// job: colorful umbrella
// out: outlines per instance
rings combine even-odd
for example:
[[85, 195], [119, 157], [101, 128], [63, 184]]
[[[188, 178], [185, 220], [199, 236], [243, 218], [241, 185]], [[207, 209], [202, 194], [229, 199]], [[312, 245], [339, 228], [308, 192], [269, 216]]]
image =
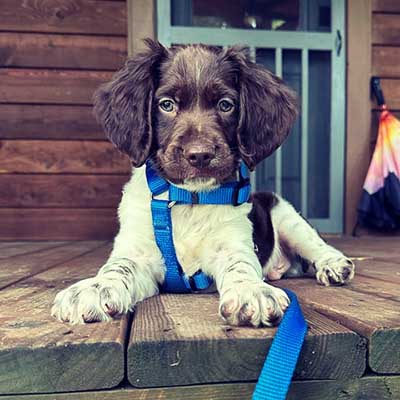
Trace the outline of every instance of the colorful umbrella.
[[372, 90], [376, 97], [381, 110], [378, 135], [376, 145], [364, 185], [358, 209], [358, 224], [368, 227], [383, 230], [394, 230], [400, 228], [400, 121], [397, 119], [388, 111], [380, 85], [380, 79], [374, 76], [371, 82]]

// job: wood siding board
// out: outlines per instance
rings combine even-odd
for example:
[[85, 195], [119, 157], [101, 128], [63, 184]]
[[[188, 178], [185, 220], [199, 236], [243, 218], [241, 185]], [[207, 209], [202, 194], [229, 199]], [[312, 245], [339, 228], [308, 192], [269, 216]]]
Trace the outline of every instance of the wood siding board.
[[0, 217], [1, 223], [0, 236], [0, 240], [15, 240], [16, 237], [22, 240], [89, 240], [87, 239], [100, 240], [111, 239], [115, 237], [118, 227], [117, 212], [114, 208], [88, 209], [83, 208], [79, 209], [49, 209], [15, 208], [0, 208]]
[[373, 0], [372, 5], [372, 11], [375, 12], [381, 12], [396, 13], [400, 13], [400, 4], [398, 0]]
[[[124, 379], [124, 345], [127, 329], [127, 317], [104, 324], [89, 324], [72, 326], [61, 323], [50, 316], [51, 305], [57, 292], [74, 281], [93, 276], [106, 259], [111, 249], [111, 244], [94, 250], [90, 243], [87, 249], [93, 249], [78, 257], [76, 257], [0, 291], [0, 304], [2, 308], [2, 323], [0, 329], [1, 342], [0, 347], [0, 393], [42, 393], [110, 388], [119, 384]], [[80, 251], [85, 242], [70, 244], [72, 252], [75, 245]], [[9, 306], [12, 301], [13, 307]]]
[[[197, 294], [185, 296], [166, 294], [143, 301], [136, 307], [128, 353], [128, 378], [131, 384], [137, 387], [169, 386], [218, 382], [256, 380], [276, 330], [271, 328], [257, 329], [231, 327], [224, 324], [218, 314], [218, 296]], [[365, 344], [358, 335], [313, 311], [303, 308], [310, 327], [295, 374], [296, 379], [316, 379], [320, 378], [339, 379], [362, 376], [365, 368]]]
[[74, 36], [62, 35], [33, 34], [15, 33], [0, 33], [0, 67], [6, 67], [45, 68], [114, 70], [120, 68], [123, 64], [125, 60], [127, 52], [127, 41], [125, 37], [85, 36], [78, 35]]
[[22, 175], [5, 175], [0, 175], [0, 207], [9, 207], [68, 208], [106, 208], [108, 207], [117, 208], [120, 200], [123, 186], [128, 180], [128, 176], [108, 175], [36, 175], [32, 174]]
[[84, 34], [117, 35], [126, 36], [127, 32], [126, 7], [125, 2], [87, 0], [83, 1], [75, 0], [60, 0], [56, 1], [40, 0], [2, 0], [0, 11], [0, 31], [33, 32], [38, 32]]
[[66, 174], [70, 173], [85, 174], [128, 174], [130, 171], [130, 164], [128, 158], [119, 152], [109, 142], [85, 141], [49, 141], [41, 140], [37, 141], [33, 140], [2, 140], [0, 143], [0, 178], [2, 173], [62, 173]]
[[[378, 46], [373, 46], [372, 51], [372, 74], [379, 77], [384, 78], [400, 78], [400, 47]], [[399, 33], [400, 35], [400, 28]]]
[[103, 83], [111, 79], [113, 73], [108, 71], [47, 70], [19, 69], [4, 68], [0, 70], [0, 103], [27, 103], [38, 104], [42, 103], [51, 104], [70, 104], [91, 105], [94, 91]]
[[[162, 400], [166, 399], [183, 400], [202, 400], [206, 399], [219, 400], [251, 400], [255, 384], [251, 383], [228, 383], [230, 384], [208, 385], [143, 389], [138, 389], [126, 387], [112, 390], [53, 394], [35, 395], [20, 395], [17, 399], [24, 400], [151, 400]], [[349, 399], [394, 400], [400, 398], [400, 376], [368, 376], [359, 379], [336, 381], [329, 380], [297, 381], [292, 382], [288, 395], [288, 400], [337, 400], [345, 396]], [[4, 396], [3, 400], [15, 400], [15, 396]]]
[[93, 115], [93, 110], [91, 105], [85, 106], [46, 105], [6, 104], [0, 104], [0, 113], [1, 117], [0, 132], [0, 139], [55, 139], [74, 140], [78, 139], [91, 140], [105, 140], [105, 134], [102, 129], [97, 123]]
[[393, 46], [396, 45], [400, 45], [400, 14], [390, 14], [374, 13], [372, 16], [372, 44], [389, 45]]

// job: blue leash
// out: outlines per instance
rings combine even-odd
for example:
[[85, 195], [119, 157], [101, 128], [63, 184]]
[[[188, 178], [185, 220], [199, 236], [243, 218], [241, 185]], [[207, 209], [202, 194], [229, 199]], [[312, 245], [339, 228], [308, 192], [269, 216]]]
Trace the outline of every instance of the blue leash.
[[[184, 273], [177, 259], [173, 241], [171, 210], [172, 206], [183, 204], [227, 204], [236, 206], [247, 202], [250, 196], [251, 190], [249, 177], [247, 169], [243, 163], [241, 164], [239, 181], [227, 183], [212, 191], [196, 193], [190, 192], [171, 184], [159, 176], [150, 162], [146, 164], [147, 183], [152, 194], [151, 209], [156, 242], [164, 258], [166, 266], [165, 280], [161, 286], [163, 291], [177, 293], [188, 293], [208, 288], [213, 281], [200, 270], [190, 277]], [[258, 380], [252, 399], [257, 400], [285, 400], [304, 340], [307, 330], [307, 325], [295, 294], [289, 290], [285, 290], [291, 302], [285, 313], [275, 336]], [[168, 200], [161, 200], [154, 197], [168, 191]]]
[[252, 400], [285, 400], [291, 381], [298, 359], [307, 331], [307, 325], [296, 296], [291, 290], [284, 289], [291, 302], [285, 313], [274, 338], [261, 372], [253, 395]]

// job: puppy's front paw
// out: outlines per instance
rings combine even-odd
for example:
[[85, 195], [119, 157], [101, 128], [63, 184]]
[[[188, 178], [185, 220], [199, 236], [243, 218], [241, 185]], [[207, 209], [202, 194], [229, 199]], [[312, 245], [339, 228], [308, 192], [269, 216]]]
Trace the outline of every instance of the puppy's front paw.
[[355, 272], [355, 267], [353, 261], [344, 256], [337, 258], [333, 258], [326, 260], [317, 261], [315, 264], [316, 274], [316, 278], [319, 283], [325, 286], [335, 285], [341, 285], [345, 284], [349, 282], [353, 279]]
[[261, 281], [262, 282], [244, 282], [235, 286], [223, 293], [220, 300], [220, 306], [219, 311], [223, 319], [231, 325], [250, 325], [257, 327], [261, 325], [266, 326], [278, 325], [284, 313], [289, 304], [289, 300], [286, 294], [283, 290], [276, 288]]
[[104, 321], [110, 320], [113, 315], [120, 314], [128, 312], [131, 306], [131, 297], [127, 289], [121, 282], [113, 281], [103, 278], [96, 277], [83, 280], [76, 283], [58, 293], [54, 301], [51, 314], [61, 321], [65, 321], [74, 324], [89, 322]]

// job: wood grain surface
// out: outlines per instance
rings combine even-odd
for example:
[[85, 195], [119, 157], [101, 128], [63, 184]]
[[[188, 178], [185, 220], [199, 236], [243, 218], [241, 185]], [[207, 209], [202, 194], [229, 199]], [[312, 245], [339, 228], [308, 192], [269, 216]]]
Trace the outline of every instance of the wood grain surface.
[[[64, 261], [57, 264], [53, 261], [53, 266], [42, 273], [36, 270], [36, 274], [16, 283], [0, 292], [0, 306], [2, 310], [0, 332], [0, 393], [19, 393], [52, 392], [109, 388], [119, 385], [124, 376], [124, 344], [127, 326], [127, 318], [103, 324], [90, 324], [74, 326], [59, 322], [50, 316], [51, 304], [57, 292], [77, 280], [94, 275], [106, 259], [111, 249], [110, 245], [93, 244], [86, 243], [86, 253], [83, 252], [82, 244], [77, 243], [70, 246], [76, 246], [75, 253], [84, 253], [79, 257], [73, 257], [64, 254]], [[1, 268], [10, 268], [4, 259], [0, 264]], [[74, 252], [74, 247], [70, 247], [70, 252]]]
[[[128, 351], [128, 379], [133, 386], [140, 387], [166, 386], [233, 381], [249, 381], [257, 379], [276, 330], [269, 328], [260, 329], [231, 327], [224, 324], [218, 315], [218, 299], [216, 295], [181, 295], [165, 294], [147, 300], [137, 306], [133, 323]], [[304, 311], [310, 327], [295, 373], [295, 378], [308, 379], [341, 379], [361, 376], [365, 368], [365, 343], [357, 334], [305, 307]]]
[[112, 70], [116, 70], [122, 66], [127, 56], [127, 41], [126, 37], [120, 37], [69, 35], [56, 35], [25, 33], [0, 32], [0, 67], [50, 68], [77, 69]]
[[102, 244], [95, 241], [91, 242], [61, 243], [49, 248], [45, 248], [34, 253], [22, 254], [13, 257], [3, 258], [0, 262], [0, 290], [26, 278], [53, 267], [65, 261], [72, 260], [98, 247]]
[[119, 152], [111, 143], [103, 141], [49, 141], [43, 140], [39, 141], [31, 140], [0, 140], [0, 174], [21, 173], [54, 173], [99, 174], [125, 174], [129, 173], [131, 169], [128, 157]]
[[54, 241], [32, 242], [26, 242], [20, 241], [22, 242], [0, 242], [0, 259], [8, 258], [13, 257], [24, 254], [30, 254], [35, 253], [42, 250], [60, 246], [67, 242]]
[[93, 140], [105, 140], [106, 136], [101, 127], [96, 123], [91, 105], [84, 106], [74, 105], [48, 105], [16, 104], [0, 104], [0, 113], [2, 122], [0, 125], [0, 139], [51, 139], [55, 140], [59, 139], [68, 140], [80, 139]]
[[399, 28], [400, 20], [400, 13], [374, 13], [372, 17], [372, 43], [382, 45], [390, 45], [392, 46], [400, 44]]
[[88, 105], [92, 104], [92, 97], [95, 90], [102, 84], [110, 80], [113, 74], [111, 71], [92, 71], [66, 70], [22, 69], [4, 68], [0, 70], [0, 80], [2, 83], [0, 87], [0, 103], [29, 103], [38, 104], [42, 103], [51, 104], [73, 104]]
[[127, 31], [126, 8], [125, 2], [114, 1], [78, 0], [1, 0], [0, 15], [0, 24], [1, 30], [11, 31], [42, 32], [75, 33], [110, 35], [121, 35], [125, 36]]
[[0, 178], [0, 207], [9, 207], [72, 208], [86, 207], [91, 208], [117, 208], [121, 198], [123, 185], [130, 179], [125, 175], [39, 175], [32, 174], [22, 175], [11, 175], [3, 174]]
[[86, 240], [90, 239], [95, 240], [113, 239], [117, 232], [118, 227], [117, 212], [114, 208], [94, 208], [62, 209], [46, 208], [42, 209], [26, 208], [0, 208], [0, 217], [1, 223], [0, 236], [0, 240], [15, 240], [16, 236], [24, 240]]
[[[357, 275], [349, 287], [324, 287], [316, 284], [315, 280], [307, 279], [277, 281], [276, 286], [294, 290], [301, 301], [305, 302], [319, 312], [358, 333], [368, 339], [368, 362], [370, 367], [374, 372], [383, 373], [400, 373], [400, 359], [397, 354], [400, 341], [400, 303], [387, 297], [397, 298], [399, 294], [399, 285], [392, 285], [392, 292], [386, 286], [386, 292], [390, 296], [376, 296], [366, 291], [361, 279]], [[375, 283], [378, 288], [381, 283]]]
[[[254, 383], [233, 383], [231, 384], [204, 385], [147, 389], [137, 389], [124, 387], [119, 389], [102, 391], [44, 395], [25, 395], [17, 397], [23, 400], [171, 400], [203, 400], [207, 399], [214, 400], [250, 400], [254, 389]], [[370, 376], [359, 379], [338, 381], [327, 380], [321, 381], [293, 381], [286, 400], [358, 400], [397, 400], [400, 396], [400, 377], [380, 376]], [[6, 396], [1, 400], [14, 400], [16, 397]]]

